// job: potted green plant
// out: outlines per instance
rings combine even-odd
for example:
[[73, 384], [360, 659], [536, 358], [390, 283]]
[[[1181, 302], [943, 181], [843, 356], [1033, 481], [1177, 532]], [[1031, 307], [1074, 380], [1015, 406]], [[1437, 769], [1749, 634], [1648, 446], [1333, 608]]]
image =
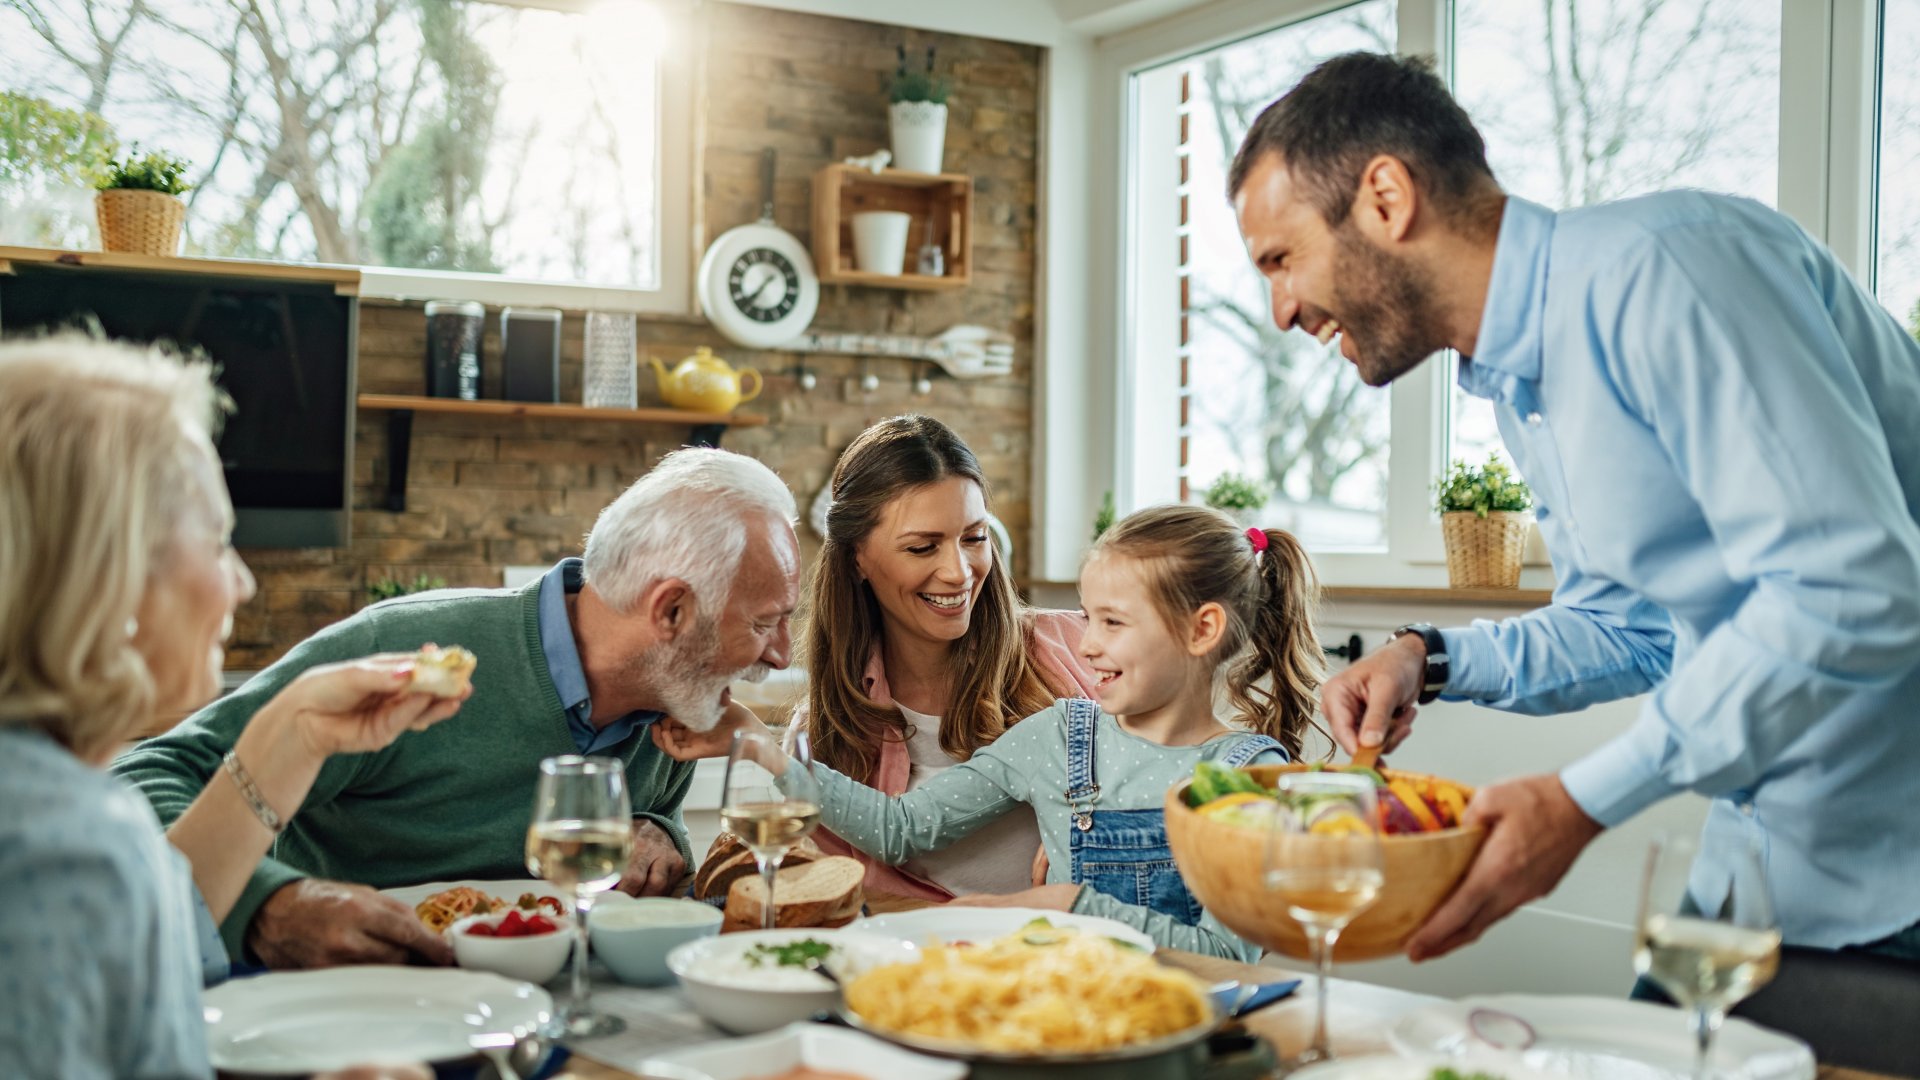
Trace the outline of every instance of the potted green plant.
[[1254, 513], [1268, 502], [1267, 490], [1248, 477], [1230, 471], [1221, 473], [1208, 488], [1202, 497], [1206, 505], [1226, 511], [1244, 524], [1253, 525]]
[[898, 62], [890, 90], [889, 124], [893, 166], [904, 171], [935, 174], [942, 172], [945, 128], [947, 121], [950, 86], [946, 78], [934, 75], [935, 48], [927, 47], [923, 71], [909, 70], [906, 45], [897, 46]]
[[1496, 455], [1489, 455], [1485, 464], [1476, 468], [1459, 459], [1435, 482], [1436, 508], [1441, 516], [1450, 584], [1454, 588], [1517, 588], [1530, 525], [1531, 489]]
[[369, 603], [375, 603], [385, 600], [416, 593], [445, 588], [448, 584], [442, 578], [419, 574], [410, 582], [394, 578], [382, 578], [368, 585], [366, 591]]
[[175, 256], [179, 249], [187, 206], [179, 197], [192, 186], [183, 180], [190, 163], [156, 151], [137, 157], [138, 146], [124, 158], [109, 158], [96, 181], [96, 209], [103, 250], [162, 256]]

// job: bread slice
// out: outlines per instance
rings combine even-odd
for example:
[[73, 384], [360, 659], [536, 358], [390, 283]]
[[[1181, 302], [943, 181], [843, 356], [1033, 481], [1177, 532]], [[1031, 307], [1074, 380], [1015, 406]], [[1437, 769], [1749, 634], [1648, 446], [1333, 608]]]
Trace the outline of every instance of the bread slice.
[[[751, 851], [732, 834], [722, 832], [716, 839], [695, 875], [692, 894], [695, 899], [705, 900], [727, 896], [733, 883], [743, 878], [758, 875], [757, 863]], [[783, 862], [783, 867], [796, 867], [821, 859], [824, 853], [810, 840], [804, 840], [788, 852]]]
[[451, 646], [443, 649], [429, 643], [414, 654], [414, 666], [410, 682], [411, 689], [431, 694], [437, 697], [457, 697], [464, 692], [469, 684], [471, 674], [477, 665], [477, 656], [461, 646]]
[[[795, 867], [783, 867], [777, 874], [775, 927], [782, 928], [821, 928], [842, 926], [858, 917], [865, 900], [862, 884], [866, 868], [856, 859], [833, 855]], [[728, 894], [722, 931], [761, 929], [766, 901], [765, 882], [756, 875], [735, 880]]]

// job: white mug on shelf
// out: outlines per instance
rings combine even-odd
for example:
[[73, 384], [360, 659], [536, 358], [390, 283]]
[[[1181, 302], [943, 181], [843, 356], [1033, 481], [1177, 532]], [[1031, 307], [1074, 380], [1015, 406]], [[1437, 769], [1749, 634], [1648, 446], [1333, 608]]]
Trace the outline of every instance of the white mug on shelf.
[[897, 211], [867, 211], [852, 215], [856, 268], [861, 272], [897, 276], [902, 274], [911, 219], [908, 213]]

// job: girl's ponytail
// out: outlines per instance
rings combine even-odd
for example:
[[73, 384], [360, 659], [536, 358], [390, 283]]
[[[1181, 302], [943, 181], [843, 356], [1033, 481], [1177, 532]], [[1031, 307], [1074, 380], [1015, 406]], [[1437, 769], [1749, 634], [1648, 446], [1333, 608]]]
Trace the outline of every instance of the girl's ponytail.
[[1259, 581], [1258, 598], [1250, 622], [1248, 651], [1234, 664], [1228, 675], [1227, 691], [1242, 723], [1277, 740], [1296, 761], [1301, 755], [1304, 731], [1313, 724], [1318, 690], [1326, 665], [1314, 621], [1319, 602], [1319, 587], [1311, 561], [1294, 536], [1281, 529], [1264, 530], [1265, 544], [1249, 529]]

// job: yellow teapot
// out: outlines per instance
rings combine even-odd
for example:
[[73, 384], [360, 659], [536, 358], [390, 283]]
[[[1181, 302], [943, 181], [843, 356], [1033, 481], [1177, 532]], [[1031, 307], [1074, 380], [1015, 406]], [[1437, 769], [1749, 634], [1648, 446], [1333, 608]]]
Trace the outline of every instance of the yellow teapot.
[[[683, 409], [721, 413], [731, 412], [740, 404], [757, 396], [762, 388], [762, 377], [752, 368], [734, 369], [723, 359], [714, 355], [708, 347], [701, 346], [694, 355], [685, 358], [670, 372], [657, 357], [648, 357], [657, 377], [662, 397], [670, 406]], [[749, 380], [753, 383], [750, 390], [743, 390], [743, 384]]]

